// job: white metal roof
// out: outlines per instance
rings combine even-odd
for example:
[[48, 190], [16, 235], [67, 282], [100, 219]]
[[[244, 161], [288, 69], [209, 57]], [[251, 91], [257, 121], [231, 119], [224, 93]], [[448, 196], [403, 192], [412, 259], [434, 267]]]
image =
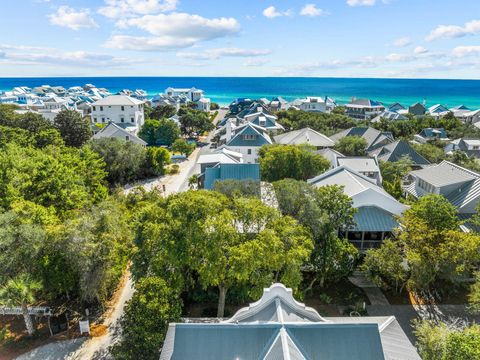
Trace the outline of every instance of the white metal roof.
[[145, 102], [125, 95], [112, 95], [101, 99], [92, 104], [92, 106], [126, 106], [139, 105], [144, 103]]

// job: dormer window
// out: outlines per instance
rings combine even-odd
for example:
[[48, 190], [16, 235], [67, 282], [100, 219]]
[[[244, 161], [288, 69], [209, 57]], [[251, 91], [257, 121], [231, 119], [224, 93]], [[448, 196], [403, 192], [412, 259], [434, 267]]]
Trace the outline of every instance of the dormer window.
[[243, 135], [243, 139], [246, 140], [255, 140], [255, 135], [251, 134], [245, 134], [247, 135]]

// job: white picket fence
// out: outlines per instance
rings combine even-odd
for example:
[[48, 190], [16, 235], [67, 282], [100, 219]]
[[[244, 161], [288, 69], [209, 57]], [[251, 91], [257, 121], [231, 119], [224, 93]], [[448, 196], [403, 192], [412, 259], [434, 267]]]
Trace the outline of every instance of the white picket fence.
[[[52, 315], [51, 310], [49, 307], [30, 307], [29, 306], [28, 311], [30, 315], [45, 316], [50, 316]], [[22, 315], [22, 308], [20, 307], [0, 307], [0, 315]]]

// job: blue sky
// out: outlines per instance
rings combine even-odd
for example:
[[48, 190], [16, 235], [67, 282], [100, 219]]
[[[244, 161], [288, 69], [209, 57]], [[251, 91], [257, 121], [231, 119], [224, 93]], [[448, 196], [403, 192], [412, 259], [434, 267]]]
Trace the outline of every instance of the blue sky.
[[257, 0], [32, 0], [17, 1], [3, 0], [0, 15], [0, 77], [27, 76], [286, 76], [379, 77], [424, 78], [465, 78], [480, 79], [480, 1], [470, 0]]

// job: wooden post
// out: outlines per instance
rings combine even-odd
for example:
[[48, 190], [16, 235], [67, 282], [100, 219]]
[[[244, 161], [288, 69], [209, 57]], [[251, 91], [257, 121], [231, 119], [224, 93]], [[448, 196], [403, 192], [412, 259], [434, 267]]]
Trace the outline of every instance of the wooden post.
[[53, 337], [53, 332], [51, 328], [50, 317], [51, 316], [47, 316], [48, 321], [48, 325], [51, 337], [52, 335]]

